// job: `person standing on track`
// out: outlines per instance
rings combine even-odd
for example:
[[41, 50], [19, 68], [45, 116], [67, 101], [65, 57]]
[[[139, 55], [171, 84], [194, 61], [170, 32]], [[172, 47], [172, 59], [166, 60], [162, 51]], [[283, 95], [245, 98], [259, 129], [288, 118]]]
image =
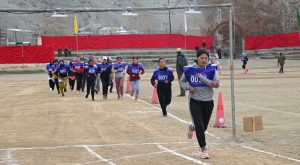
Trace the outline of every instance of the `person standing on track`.
[[164, 117], [167, 117], [167, 106], [171, 103], [172, 93], [172, 88], [171, 90], [172, 84], [173, 79], [174, 81], [173, 69], [166, 67], [166, 62], [164, 58], [159, 58], [158, 62], [159, 66], [159, 68], [155, 69], [151, 79], [151, 83], [157, 90], [159, 101], [163, 114]]
[[77, 93], [80, 93], [80, 91], [82, 87], [83, 75], [84, 68], [84, 64], [85, 63], [81, 62], [80, 57], [77, 57], [75, 63], [74, 62], [72, 67], [74, 74], [75, 72], [76, 84]]
[[[219, 79], [218, 72], [214, 64], [208, 64], [209, 54], [206, 50], [199, 50], [197, 53], [198, 61], [198, 65], [190, 66], [186, 66], [184, 69], [184, 74], [180, 81], [182, 88], [189, 90], [189, 107], [191, 114], [194, 128], [196, 132], [197, 140], [202, 152], [202, 159], [208, 159], [209, 157], [208, 150], [206, 144], [205, 136], [205, 132], [207, 129], [211, 116], [214, 106], [213, 96], [214, 92], [213, 93], [213, 88], [219, 88]], [[189, 126], [189, 135], [193, 131], [193, 127]]]
[[45, 71], [48, 75], [49, 76], [48, 79], [50, 90], [50, 92], [53, 92], [54, 91], [55, 83], [53, 78], [53, 74], [52, 73], [53, 69], [52, 67], [54, 64], [53, 60], [50, 60], [49, 64], [46, 65], [45, 70]]
[[137, 101], [139, 94], [140, 78], [140, 74], [144, 74], [144, 69], [142, 64], [140, 63], [139, 62], [137, 57], [133, 57], [133, 63], [128, 65], [127, 72], [127, 73], [130, 77], [131, 94], [131, 96], [132, 98], [135, 92], [135, 101]]
[[128, 65], [124, 62], [122, 62], [122, 58], [121, 57], [117, 57], [117, 63], [114, 64], [114, 67], [113, 72], [115, 72], [115, 77], [116, 89], [118, 97], [118, 99], [122, 99], [123, 98], [124, 86], [124, 81], [126, 65]]
[[89, 98], [88, 97], [91, 92], [92, 100], [95, 101], [94, 96], [95, 87], [95, 83], [98, 72], [99, 71], [97, 66], [95, 64], [93, 59], [90, 59], [87, 66], [85, 66], [84, 74], [86, 75], [87, 87], [87, 93], [85, 97], [85, 98]]
[[[183, 72], [184, 65], [185, 66], [187, 66], [188, 65], [187, 60], [184, 54], [182, 53], [180, 48], [177, 48], [176, 52], [177, 52], [176, 66], [176, 70], [178, 78], [178, 80], [179, 82], [182, 76]], [[182, 97], [185, 96], [185, 91], [184, 89], [180, 87], [180, 95], [179, 93], [178, 97]]]

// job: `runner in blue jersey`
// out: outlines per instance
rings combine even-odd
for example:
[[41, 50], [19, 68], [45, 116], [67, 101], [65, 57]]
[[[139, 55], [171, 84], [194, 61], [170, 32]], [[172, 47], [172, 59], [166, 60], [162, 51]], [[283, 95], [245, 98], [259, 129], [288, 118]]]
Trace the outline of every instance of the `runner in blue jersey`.
[[166, 67], [166, 62], [164, 58], [159, 58], [158, 63], [159, 64], [159, 68], [155, 69], [151, 79], [151, 83], [157, 90], [159, 101], [163, 114], [164, 117], [168, 116], [167, 115], [167, 109], [166, 111], [167, 106], [171, 103], [172, 94], [172, 90], [171, 88], [173, 79], [174, 81], [173, 69]]

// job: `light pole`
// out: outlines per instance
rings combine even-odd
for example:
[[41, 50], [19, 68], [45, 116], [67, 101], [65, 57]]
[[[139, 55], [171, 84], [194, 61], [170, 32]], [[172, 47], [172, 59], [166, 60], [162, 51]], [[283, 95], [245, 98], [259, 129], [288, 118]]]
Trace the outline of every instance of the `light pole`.
[[229, 28], [230, 50], [230, 69], [231, 87], [231, 97], [232, 115], [232, 128], [233, 138], [237, 137], [236, 136], [236, 130], [235, 117], [236, 119], [235, 112], [235, 103], [234, 86], [234, 72], [233, 55], [233, 11], [234, 13], [232, 5], [230, 8], [229, 15]]
[[172, 27], [171, 22], [172, 24], [171, 19], [171, 13], [170, 4], [170, 0], [168, 0], [168, 4], [169, 8], [168, 12], [169, 14], [169, 31], [171, 35], [172, 33]]

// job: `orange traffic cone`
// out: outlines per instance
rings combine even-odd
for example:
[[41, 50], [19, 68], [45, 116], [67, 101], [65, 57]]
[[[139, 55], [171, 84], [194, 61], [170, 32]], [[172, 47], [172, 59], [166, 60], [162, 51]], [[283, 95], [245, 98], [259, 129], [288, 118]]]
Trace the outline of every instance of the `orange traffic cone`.
[[218, 103], [216, 116], [216, 120], [214, 125], [213, 126], [213, 127], [220, 128], [226, 128], [227, 126], [226, 127], [225, 123], [224, 108], [222, 98], [222, 94], [223, 93], [219, 92]]
[[153, 88], [152, 99], [152, 104], [159, 104], [159, 101], [157, 92], [157, 88]]
[[130, 93], [131, 90], [130, 85], [130, 76], [128, 76], [127, 80], [127, 84], [126, 93]]

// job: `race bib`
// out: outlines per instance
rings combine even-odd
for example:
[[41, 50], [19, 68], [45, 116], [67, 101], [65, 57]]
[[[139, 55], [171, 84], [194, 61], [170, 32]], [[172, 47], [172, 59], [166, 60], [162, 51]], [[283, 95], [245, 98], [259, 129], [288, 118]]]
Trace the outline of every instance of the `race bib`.
[[66, 73], [66, 69], [62, 69], [61, 68], [60, 73]]
[[160, 81], [163, 81], [168, 80], [168, 75], [158, 75], [158, 78], [156, 78]]
[[94, 74], [96, 72], [95, 68], [90, 68], [89, 71], [90, 74]]
[[134, 74], [138, 74], [140, 70], [138, 69], [132, 69], [132, 73]]

